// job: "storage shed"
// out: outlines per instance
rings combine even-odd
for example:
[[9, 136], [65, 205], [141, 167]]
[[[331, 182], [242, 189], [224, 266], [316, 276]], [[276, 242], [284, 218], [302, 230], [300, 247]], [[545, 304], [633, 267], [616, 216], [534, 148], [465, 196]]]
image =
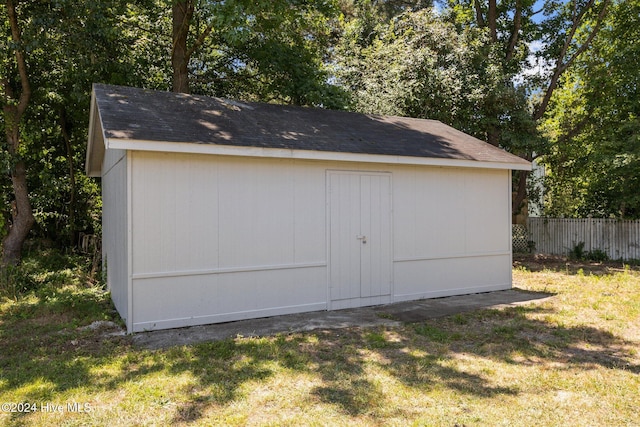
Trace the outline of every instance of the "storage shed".
[[179, 327], [318, 310], [331, 310], [426, 298], [499, 290], [511, 288], [511, 169], [529, 170], [531, 163], [436, 121], [257, 103], [105, 85], [93, 85], [86, 167], [87, 175], [102, 178], [103, 210], [103, 258], [108, 287], [129, 332]]

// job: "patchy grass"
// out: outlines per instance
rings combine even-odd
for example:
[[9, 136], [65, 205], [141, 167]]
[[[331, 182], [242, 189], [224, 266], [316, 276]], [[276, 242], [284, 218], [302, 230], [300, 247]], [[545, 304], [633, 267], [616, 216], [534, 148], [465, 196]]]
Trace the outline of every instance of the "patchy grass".
[[0, 412], [0, 424], [13, 425], [237, 425], [551, 425], [640, 425], [637, 403], [640, 399], [640, 271], [615, 265], [579, 265], [562, 260], [526, 259], [515, 262], [514, 285], [525, 290], [552, 292], [556, 296], [537, 304], [494, 310], [481, 310], [394, 328], [346, 329], [254, 338], [241, 338], [157, 351], [134, 349], [128, 336], [110, 335], [118, 330], [109, 322], [96, 329], [86, 328], [95, 321], [117, 321], [108, 297], [99, 286], [89, 284], [73, 267], [64, 266], [65, 280], [60, 279], [60, 271], [50, 271], [33, 289], [18, 295], [2, 297], [0, 305], [0, 403], [27, 403], [35, 405], [37, 412]]

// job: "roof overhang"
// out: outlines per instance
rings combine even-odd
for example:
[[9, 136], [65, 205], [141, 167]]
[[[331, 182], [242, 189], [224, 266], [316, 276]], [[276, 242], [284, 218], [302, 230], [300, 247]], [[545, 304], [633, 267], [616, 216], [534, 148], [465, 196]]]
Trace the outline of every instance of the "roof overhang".
[[[239, 146], [212, 144], [198, 144], [190, 142], [181, 143], [158, 141], [133, 140], [108, 138], [104, 139], [100, 137], [104, 141], [96, 140], [96, 144], [102, 146], [102, 155], [104, 155], [104, 148], [138, 151], [184, 153], [227, 156], [314, 160], [356, 162], [361, 163], [374, 163], [452, 167], [521, 170], [531, 170], [531, 164], [522, 162], [514, 163], [485, 162], [473, 160], [402, 156], [323, 151]], [[101, 176], [98, 174], [89, 176]]]
[[[183, 153], [243, 157], [253, 157], [334, 161], [429, 166], [521, 170], [532, 170], [531, 162], [505, 152], [501, 159], [489, 160], [465, 158], [416, 156], [389, 154], [372, 154], [360, 152], [315, 150], [299, 148], [283, 148], [225, 144], [223, 138], [216, 143], [208, 143], [189, 141], [180, 142], [136, 139], [125, 136], [114, 137], [114, 131], [105, 132], [105, 126], [94, 87], [91, 97], [91, 103], [87, 151], [85, 167], [87, 176], [99, 178], [102, 174], [102, 165], [106, 150], [115, 149], [137, 151]], [[451, 131], [459, 134], [463, 134], [452, 127]], [[497, 150], [492, 145], [490, 150]]]

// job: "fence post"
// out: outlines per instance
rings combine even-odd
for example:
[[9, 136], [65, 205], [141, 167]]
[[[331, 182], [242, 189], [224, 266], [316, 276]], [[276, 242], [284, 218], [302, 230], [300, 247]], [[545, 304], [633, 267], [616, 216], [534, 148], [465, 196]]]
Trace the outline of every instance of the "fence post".
[[587, 221], [589, 233], [589, 244], [587, 248], [585, 248], [589, 251], [593, 251], [594, 233], [594, 221], [591, 214], [587, 216]]

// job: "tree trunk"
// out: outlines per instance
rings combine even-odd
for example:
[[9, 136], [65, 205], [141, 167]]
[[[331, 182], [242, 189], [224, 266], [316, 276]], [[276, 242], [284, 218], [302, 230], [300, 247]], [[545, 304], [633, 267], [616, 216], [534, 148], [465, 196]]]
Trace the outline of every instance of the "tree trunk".
[[527, 179], [530, 171], [519, 170], [515, 173], [518, 178], [516, 191], [512, 198], [512, 215], [514, 218], [520, 213], [522, 205], [525, 200], [527, 196]]
[[187, 48], [187, 40], [190, 25], [194, 10], [194, 4], [193, 0], [174, 0], [172, 11], [172, 28], [173, 42], [171, 60], [173, 73], [172, 88], [172, 92], [186, 93], [190, 93], [188, 68], [189, 56], [189, 52]]
[[492, 125], [488, 127], [487, 132], [487, 142], [495, 146], [499, 146], [501, 133], [499, 127], [497, 126]]
[[61, 131], [65, 144], [66, 149], [70, 183], [70, 189], [68, 219], [70, 230], [70, 240], [71, 246], [75, 246], [78, 242], [78, 233], [76, 221], [76, 196], [77, 192], [74, 165], [74, 153], [68, 123], [66, 119], [66, 112], [63, 106], [61, 107], [59, 113], [59, 122], [61, 127]]
[[[544, 116], [554, 92], [558, 86], [561, 75], [574, 63], [576, 59], [590, 47], [591, 43], [601, 28], [607, 13], [607, 9], [612, 0], [603, 0], [600, 7], [595, 23], [588, 26], [587, 36], [577, 49], [570, 49], [571, 45], [574, 41], [575, 35], [584, 24], [584, 20], [588, 15], [589, 10], [596, 6], [596, 0], [590, 0], [578, 11], [578, 4], [574, 2], [574, 9], [572, 19], [572, 26], [566, 33], [562, 47], [556, 59], [556, 63], [554, 71], [540, 103], [534, 107], [533, 120], [539, 122]], [[513, 201], [513, 206], [514, 214], [527, 197], [527, 193], [526, 180], [529, 174], [529, 171], [518, 171], [518, 188]], [[533, 159], [533, 153], [529, 153], [529, 160]], [[516, 18], [520, 18], [516, 13]]]
[[487, 16], [487, 24], [489, 28], [492, 43], [497, 41], [497, 5], [496, 0], [489, 0]]
[[11, 177], [15, 199], [12, 208], [12, 222], [7, 235], [2, 242], [2, 266], [13, 265], [18, 264], [21, 258], [21, 251], [28, 235], [35, 222], [29, 198], [29, 194], [27, 185], [26, 168], [24, 161], [19, 160], [16, 164], [11, 173]]
[[20, 132], [20, 126], [23, 115], [29, 103], [31, 91], [24, 54], [21, 47], [22, 42], [21, 31], [18, 21], [15, 0], [6, 0], [6, 7], [11, 33], [12, 40], [17, 46], [14, 51], [21, 89], [19, 96], [15, 93], [14, 89], [7, 78], [0, 80], [3, 89], [4, 103], [3, 109], [6, 138], [9, 153], [12, 161], [16, 161], [11, 167], [11, 176], [14, 198], [12, 205], [12, 218], [8, 233], [2, 243], [2, 258], [0, 262], [2, 266], [18, 264], [21, 258], [22, 247], [35, 221], [30, 203], [27, 182], [26, 166], [23, 160], [19, 158]]

